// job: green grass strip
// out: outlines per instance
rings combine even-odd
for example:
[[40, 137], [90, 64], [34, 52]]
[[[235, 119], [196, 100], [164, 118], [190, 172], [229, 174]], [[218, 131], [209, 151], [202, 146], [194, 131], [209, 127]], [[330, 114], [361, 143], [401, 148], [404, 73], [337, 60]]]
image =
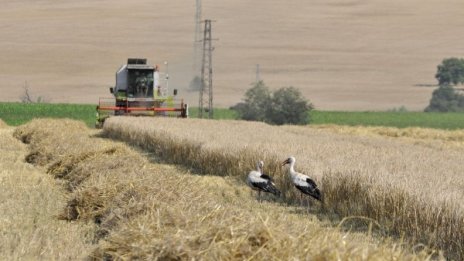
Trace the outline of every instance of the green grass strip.
[[72, 104], [58, 104], [36, 103], [32, 103], [28, 104], [24, 103], [12, 103], [2, 102], [0, 105], [0, 118], [9, 125], [14, 126], [21, 125], [35, 118], [67, 118], [84, 121], [89, 127], [94, 127], [96, 116], [96, 105]]
[[[316, 110], [311, 112], [311, 124], [330, 124], [356, 126], [381, 126], [402, 128], [411, 127], [417, 127], [454, 130], [459, 129], [464, 129], [464, 113], [435, 113], [413, 112], [359, 112], [337, 111], [318, 111]], [[90, 127], [94, 127], [95, 121], [96, 104], [56, 104], [36, 103], [30, 104], [20, 103], [0, 102], [0, 118], [9, 125], [16, 126], [23, 124], [35, 118], [69, 118], [83, 121]], [[237, 119], [238, 115], [235, 111], [223, 108], [214, 108], [213, 119]], [[189, 110], [189, 116], [193, 118], [198, 118], [198, 108], [192, 106]], [[207, 116], [207, 112], [203, 115]]]
[[312, 119], [311, 124], [330, 124], [356, 126], [382, 126], [402, 128], [411, 127], [417, 127], [454, 130], [464, 128], [464, 113], [436, 113], [414, 112], [354, 112], [332, 111], [311, 111], [311, 117]]

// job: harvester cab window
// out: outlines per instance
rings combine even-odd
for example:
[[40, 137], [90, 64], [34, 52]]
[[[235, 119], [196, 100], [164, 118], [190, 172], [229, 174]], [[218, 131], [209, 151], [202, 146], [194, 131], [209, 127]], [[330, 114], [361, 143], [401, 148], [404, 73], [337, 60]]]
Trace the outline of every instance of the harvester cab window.
[[154, 83], [153, 74], [153, 70], [129, 70], [129, 80], [128, 78], [129, 85], [128, 92], [129, 96], [136, 97], [153, 97], [153, 81]]

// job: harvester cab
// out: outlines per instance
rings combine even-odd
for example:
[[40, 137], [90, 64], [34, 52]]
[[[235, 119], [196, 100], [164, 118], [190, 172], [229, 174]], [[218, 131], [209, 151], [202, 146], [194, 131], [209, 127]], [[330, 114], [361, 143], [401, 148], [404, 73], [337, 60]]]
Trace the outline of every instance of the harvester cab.
[[116, 73], [116, 85], [110, 88], [110, 93], [114, 96], [111, 98], [100, 98], [97, 108], [96, 128], [101, 128], [108, 117], [121, 115], [140, 116], [157, 116], [180, 117], [184, 118], [188, 117], [188, 106], [183, 101], [177, 99], [177, 90], [174, 89], [173, 95], [168, 95], [166, 89], [161, 86], [159, 75], [158, 66], [154, 66], [148, 65], [146, 59], [136, 58], [129, 58], [127, 64], [123, 65]]
[[146, 98], [153, 97], [153, 90], [155, 85], [154, 81], [155, 69], [154, 67], [146, 64], [146, 59], [129, 59], [128, 64], [124, 65], [120, 68], [116, 74], [116, 85], [114, 88], [110, 88], [110, 92], [114, 94], [116, 98], [121, 98], [125, 97], [134, 98]]

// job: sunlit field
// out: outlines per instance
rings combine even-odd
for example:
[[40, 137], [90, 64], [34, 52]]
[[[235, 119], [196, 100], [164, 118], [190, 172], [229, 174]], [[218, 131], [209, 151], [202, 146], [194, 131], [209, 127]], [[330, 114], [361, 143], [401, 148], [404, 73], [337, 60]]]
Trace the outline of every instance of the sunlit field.
[[[0, 142], [0, 260], [150, 260], [173, 261], [187, 260], [340, 261], [464, 261], [464, 113], [433, 113], [424, 111], [434, 105], [456, 109], [459, 98], [437, 99], [447, 81], [442, 75], [449, 58], [463, 59], [464, 0], [425, 1], [295, 0], [291, 1], [245, 0], [222, 1], [83, 0], [79, 1], [21, 0], [1, 2], [0, 13]], [[260, 122], [242, 121], [237, 110], [246, 100], [251, 88], [261, 81], [269, 88], [273, 108], [284, 110], [298, 95], [276, 95], [280, 88], [295, 87], [311, 105], [309, 124], [276, 126]], [[320, 189], [320, 201], [302, 195], [289, 178], [289, 166], [281, 164], [291, 156], [296, 158], [295, 170], [311, 177]], [[96, 112], [99, 102], [116, 96], [128, 98], [126, 106], [170, 106], [178, 101], [189, 110], [188, 117], [181, 119], [171, 112], [139, 108], [108, 110], [124, 103], [105, 102], [105, 112]], [[246, 185], [247, 176], [262, 159], [264, 172], [273, 178], [280, 194], [258, 193]], [[213, 108], [211, 119], [199, 119], [200, 89], [208, 81], [207, 99]], [[162, 89], [154, 103], [146, 99], [132, 101], [131, 97], [150, 96], [152, 83]], [[145, 59], [160, 75], [151, 77], [140, 59]], [[462, 84], [452, 83], [457, 95], [464, 93]], [[209, 29], [205, 20], [214, 21]]]
[[[152, 122], [136, 122], [143, 119], [116, 118], [109, 121], [104, 133], [88, 129], [83, 123], [67, 120], [35, 120], [14, 130], [9, 127], [2, 140], [23, 148], [22, 154], [18, 154], [18, 161], [39, 172], [34, 174], [44, 179], [55, 178], [50, 184], [54, 189], [62, 190], [64, 197], [53, 197], [58, 201], [52, 205], [56, 210], [52, 216], [43, 216], [45, 223], [38, 226], [48, 227], [48, 223], [60, 222], [75, 229], [78, 238], [72, 239], [79, 254], [96, 260], [107, 259], [171, 259], [240, 260], [248, 259], [265, 260], [277, 259], [284, 260], [296, 259], [327, 260], [418, 260], [441, 259], [440, 252], [427, 248], [414, 246], [399, 238], [385, 237], [385, 228], [372, 218], [352, 217], [335, 221], [336, 215], [315, 202], [292, 202], [294, 191], [289, 187], [284, 187], [284, 176], [276, 172], [276, 163], [269, 158], [265, 149], [258, 151], [265, 158], [267, 170], [274, 175], [285, 194], [282, 200], [267, 195], [260, 203], [241, 179], [245, 173], [237, 174], [219, 172], [229, 168], [235, 159], [230, 157], [230, 163], [225, 162], [221, 168], [211, 165], [208, 172], [200, 165], [195, 168], [159, 164], [168, 161], [179, 161], [176, 152], [182, 153], [184, 146], [194, 145], [187, 136], [177, 141], [172, 138], [180, 134], [176, 129], [184, 124], [191, 124], [193, 132], [202, 120], [157, 119]], [[158, 143], [165, 148], [156, 151], [142, 150], [105, 138], [117, 133], [113, 131], [119, 124], [125, 131], [142, 123], [161, 125], [171, 124], [172, 132], [156, 131], [164, 141], [178, 146], [169, 148], [166, 143]], [[221, 143], [211, 134], [211, 143], [198, 146], [212, 162], [219, 162], [229, 155], [227, 151], [214, 157], [214, 149], [221, 149]], [[250, 153], [248, 158], [243, 155], [244, 165], [240, 167], [246, 173], [255, 166], [255, 155]], [[136, 140], [143, 140], [148, 144], [155, 144], [156, 138], [143, 135], [145, 127], [139, 132], [132, 132]], [[22, 257], [20, 248], [16, 247], [0, 254], [7, 259]], [[27, 225], [18, 223], [18, 236], [27, 236]], [[58, 258], [66, 251], [66, 247], [57, 248], [49, 259]], [[60, 247], [59, 238], [45, 236], [43, 240]], [[30, 202], [43, 200], [43, 195], [28, 194]], [[1, 181], [15, 177], [15, 170], [10, 168]], [[9, 237], [3, 239], [7, 244], [15, 246], [15, 238]], [[327, 198], [327, 207], [332, 207], [335, 195]], [[322, 182], [322, 187], [329, 195], [334, 193], [327, 189], [327, 182]], [[78, 243], [83, 237], [87, 245], [77, 248]], [[299, 168], [303, 169], [306, 164], [300, 155]], [[10, 194], [17, 194], [25, 191], [12, 189]], [[228, 122], [229, 127], [238, 123]], [[184, 159], [190, 162], [192, 155]], [[267, 125], [258, 124], [259, 129]], [[231, 147], [231, 153], [238, 147]], [[43, 215], [40, 210], [35, 215]]]
[[321, 185], [325, 195], [325, 206], [319, 206], [315, 203], [313, 209], [323, 208], [342, 216], [360, 216], [373, 218], [388, 235], [405, 236], [415, 242], [446, 250], [448, 256], [461, 258], [463, 254], [464, 237], [463, 204], [464, 194], [462, 190], [464, 184], [461, 176], [464, 157], [462, 151], [455, 148], [437, 147], [434, 140], [418, 143], [383, 137], [369, 137], [360, 135], [336, 134], [329, 131], [305, 127], [287, 126], [277, 127], [259, 123], [226, 121], [126, 118], [111, 118], [105, 125], [104, 134], [140, 146], [149, 152], [164, 158], [166, 162], [180, 164], [201, 173], [208, 173], [226, 177], [233, 176], [243, 180], [247, 172], [259, 158], [266, 162], [266, 170], [272, 175], [283, 192], [284, 202], [296, 202], [298, 194], [288, 181], [286, 170], [278, 164], [291, 154], [297, 158], [296, 169], [309, 174]]
[[320, 125], [311, 125], [310, 128], [317, 129], [342, 134], [347, 134], [359, 136], [384, 137], [411, 143], [419, 143], [425, 146], [433, 146], [438, 148], [442, 147], [451, 148], [464, 148], [464, 129], [450, 130], [446, 130], [414, 127], [402, 128], [391, 127], [371, 126], [347, 126], [331, 124], [326, 125], [322, 124]]

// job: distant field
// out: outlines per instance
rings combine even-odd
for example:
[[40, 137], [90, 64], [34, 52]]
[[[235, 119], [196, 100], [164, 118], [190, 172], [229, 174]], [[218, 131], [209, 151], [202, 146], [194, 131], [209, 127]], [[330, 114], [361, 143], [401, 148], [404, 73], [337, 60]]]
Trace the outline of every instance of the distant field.
[[[213, 19], [212, 37], [219, 40], [214, 42], [213, 65], [214, 105], [225, 108], [240, 102], [245, 92], [256, 79], [256, 65], [259, 64], [259, 77], [271, 88], [295, 86], [320, 110], [348, 111], [384, 111], [402, 106], [412, 111], [420, 111], [426, 107], [437, 82], [434, 76], [441, 61], [449, 57], [462, 57], [464, 49], [460, 38], [464, 24], [464, 1], [453, 0], [433, 1], [410, 0], [406, 1], [317, 0], [311, 1], [300, 0], [282, 1], [254, 0], [252, 7], [249, 0], [222, 1], [202, 0], [202, 19]], [[164, 60], [169, 62], [169, 86], [177, 88], [188, 104], [197, 105], [198, 93], [188, 91], [188, 86], [194, 75], [199, 75], [200, 68], [193, 69], [196, 5], [194, 1], [177, 0], [165, 1], [137, 0], [84, 0], [80, 1], [22, 0], [18, 1], [3, 1], [0, 13], [0, 55], [4, 62], [0, 63], [0, 102], [17, 101], [24, 91], [20, 86], [28, 85], [34, 97], [40, 96], [56, 103], [95, 103], [98, 97], [109, 96], [108, 87], [114, 84], [114, 74], [129, 57], [146, 57], [150, 64], [159, 64], [161, 72], [168, 72]]]
[[[312, 124], [330, 124], [354, 126], [381, 126], [402, 128], [411, 127], [417, 127], [454, 130], [459, 129], [464, 129], [464, 113], [434, 113], [412, 112], [370, 112], [314, 111], [311, 112]], [[94, 126], [95, 120], [95, 105], [77, 104], [34, 104], [12, 103], [0, 103], [0, 118], [4, 120], [8, 125], [17, 126], [23, 124], [34, 118], [69, 118], [83, 121], [90, 127]], [[222, 108], [214, 108], [214, 119], [236, 119], [237, 115], [234, 111]], [[191, 118], [198, 118], [198, 108], [190, 108], [189, 114]]]

